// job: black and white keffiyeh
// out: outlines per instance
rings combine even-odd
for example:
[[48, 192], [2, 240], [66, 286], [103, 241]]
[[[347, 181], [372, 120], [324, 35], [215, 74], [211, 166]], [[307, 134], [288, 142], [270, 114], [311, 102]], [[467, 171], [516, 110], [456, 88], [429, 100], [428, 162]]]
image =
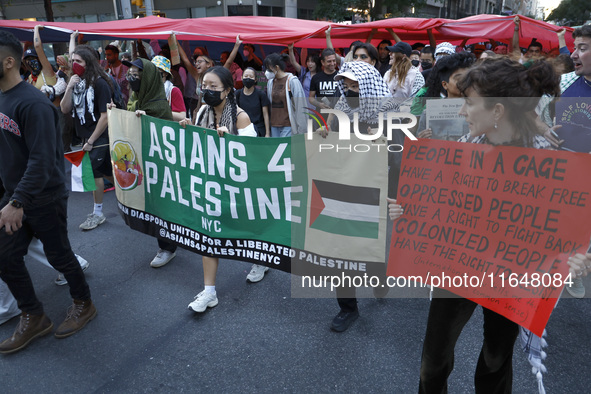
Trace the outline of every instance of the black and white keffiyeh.
[[233, 121], [231, 104], [229, 100], [226, 100], [226, 103], [224, 107], [222, 112], [221, 119], [216, 123], [215, 114], [213, 108], [206, 104], [202, 105], [197, 115], [196, 121], [196, 125], [202, 127], [210, 129], [215, 130], [220, 126], [224, 126], [229, 130], [230, 134], [237, 135], [237, 131], [234, 126], [234, 121]]
[[396, 110], [398, 106], [392, 99], [392, 94], [377, 69], [373, 66], [367, 63], [358, 61], [359, 62], [348, 62], [343, 64], [338, 75], [342, 74], [346, 72], [352, 73], [357, 77], [357, 81], [359, 85], [359, 102], [360, 104], [358, 108], [351, 108], [348, 104], [345, 95], [342, 78], [338, 82], [338, 86], [341, 96], [334, 109], [339, 110], [347, 114], [352, 121], [353, 114], [358, 112], [359, 121], [374, 124], [378, 122], [378, 115], [381, 111]]
[[532, 372], [535, 376], [538, 384], [538, 393], [542, 394], [546, 393], [543, 383], [543, 373], [547, 373], [547, 370], [543, 363], [547, 355], [544, 350], [548, 345], [545, 338], [548, 335], [545, 329], [541, 338], [539, 337], [520, 325], [519, 336], [522, 348], [528, 359], [532, 367]]
[[77, 116], [81, 124], [85, 124], [85, 113], [87, 107], [90, 114], [91, 114], [93, 121], [97, 122], [94, 113], [94, 90], [92, 86], [86, 88], [86, 83], [84, 79], [82, 79], [74, 86], [73, 93], [73, 108], [72, 112], [73, 116]]

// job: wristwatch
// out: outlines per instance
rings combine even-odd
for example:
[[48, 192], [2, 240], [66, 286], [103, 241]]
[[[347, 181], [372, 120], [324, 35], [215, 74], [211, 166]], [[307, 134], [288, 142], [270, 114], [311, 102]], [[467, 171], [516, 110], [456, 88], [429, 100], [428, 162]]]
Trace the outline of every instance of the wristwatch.
[[24, 204], [21, 202], [15, 199], [10, 199], [12, 200], [9, 200], [8, 204], [18, 209], [20, 209], [24, 207]]

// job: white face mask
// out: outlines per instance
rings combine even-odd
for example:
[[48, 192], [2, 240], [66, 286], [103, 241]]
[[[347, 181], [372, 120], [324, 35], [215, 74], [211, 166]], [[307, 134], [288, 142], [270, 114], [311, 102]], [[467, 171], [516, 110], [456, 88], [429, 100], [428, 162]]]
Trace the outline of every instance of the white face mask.
[[267, 70], [265, 71], [265, 75], [268, 81], [269, 80], [270, 80], [274, 78], [275, 77], [275, 73], [271, 72], [273, 71]]

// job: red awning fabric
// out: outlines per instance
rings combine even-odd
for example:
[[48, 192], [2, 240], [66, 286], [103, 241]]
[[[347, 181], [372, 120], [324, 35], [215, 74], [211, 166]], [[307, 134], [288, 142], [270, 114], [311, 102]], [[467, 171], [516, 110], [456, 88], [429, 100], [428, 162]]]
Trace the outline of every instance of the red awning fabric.
[[[325, 31], [330, 27], [334, 47], [348, 47], [353, 40], [365, 41], [370, 33], [375, 29], [372, 41], [375, 45], [384, 39], [392, 39], [387, 29], [392, 29], [403, 40], [412, 43], [419, 41], [427, 43], [429, 38], [427, 32], [430, 28], [437, 42], [449, 41], [458, 45], [465, 37], [469, 37], [468, 43], [492, 39], [510, 44], [514, 29], [512, 16], [479, 15], [458, 20], [414, 18], [395, 18], [354, 25], [335, 24], [327, 22], [274, 17], [247, 16], [243, 17], [217, 17], [193, 19], [171, 19], [152, 16], [144, 18], [94, 23], [48, 22], [0, 20], [0, 28], [12, 31], [22, 41], [31, 41], [34, 26], [41, 23], [46, 27], [41, 32], [41, 39], [45, 42], [68, 41], [70, 33], [76, 30], [85, 35], [85, 40], [112, 39], [166, 39], [171, 33], [175, 32], [179, 40], [234, 42], [238, 33], [244, 43], [286, 45], [295, 42], [297, 47], [321, 48], [326, 46]], [[521, 34], [520, 45], [526, 48], [534, 36], [543, 44], [545, 49], [559, 46], [556, 33], [561, 27], [521, 16]], [[573, 42], [571, 34], [566, 34], [567, 43], [571, 48]]]
[[[335, 47], [348, 47], [354, 40], [360, 40], [365, 42], [373, 30], [372, 42], [375, 46], [384, 39], [393, 41], [391, 34], [387, 29], [391, 29], [403, 40], [412, 43], [419, 41], [427, 43], [429, 41], [427, 32], [430, 28], [437, 41], [446, 41], [435, 28], [442, 25], [449, 20], [436, 18], [432, 19], [420, 18], [393, 18], [366, 23], [351, 25], [331, 24], [331, 39]], [[317, 48], [326, 46], [325, 28], [304, 41], [296, 43], [296, 46]]]
[[[441, 35], [453, 39], [462, 39], [466, 37], [470, 37], [469, 43], [483, 41], [491, 38], [495, 40], [509, 44], [511, 43], [514, 31], [514, 16], [478, 15], [457, 20], [446, 22], [437, 28]], [[558, 48], [558, 39], [556, 33], [564, 27], [558, 26], [523, 16], [519, 16], [521, 21], [520, 26], [520, 47], [527, 48], [534, 37], [543, 45], [545, 52], [551, 48]], [[573, 43], [572, 34], [573, 28], [565, 27], [567, 31], [565, 37], [568, 48], [572, 51]]]
[[266, 44], [285, 44], [303, 40], [321, 30], [325, 30], [331, 23], [325, 22], [313, 21], [274, 17], [217, 17], [193, 19], [171, 19], [152, 16], [144, 18], [93, 23], [37, 22], [6, 20], [0, 20], [0, 28], [8, 28], [21, 31], [16, 35], [21, 39], [31, 40], [34, 27], [39, 24], [43, 24], [45, 28], [41, 32], [41, 39], [45, 42], [68, 41], [70, 33], [77, 30], [88, 40], [107, 38], [135, 39], [139, 38], [150, 39], [167, 39], [170, 34], [175, 32], [179, 40], [191, 40], [229, 42], [233, 42], [239, 33], [244, 42]]

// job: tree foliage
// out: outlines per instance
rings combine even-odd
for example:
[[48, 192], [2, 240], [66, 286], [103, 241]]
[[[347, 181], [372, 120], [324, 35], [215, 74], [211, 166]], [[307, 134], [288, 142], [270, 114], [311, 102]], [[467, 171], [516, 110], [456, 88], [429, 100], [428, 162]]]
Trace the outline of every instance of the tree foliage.
[[314, 11], [313, 15], [315, 19], [326, 20], [337, 22], [341, 22], [351, 17], [352, 16], [352, 12], [346, 10], [350, 7], [350, 2], [343, 2], [336, 0], [318, 0], [317, 4]]
[[588, 0], [562, 0], [559, 6], [550, 13], [546, 20], [556, 21], [563, 25], [573, 26], [586, 24], [584, 23], [591, 19], [591, 2]]
[[46, 14], [47, 21], [53, 22], [54, 20], [54, 18], [52, 6], [52, 0], [44, 0], [44, 6]]

